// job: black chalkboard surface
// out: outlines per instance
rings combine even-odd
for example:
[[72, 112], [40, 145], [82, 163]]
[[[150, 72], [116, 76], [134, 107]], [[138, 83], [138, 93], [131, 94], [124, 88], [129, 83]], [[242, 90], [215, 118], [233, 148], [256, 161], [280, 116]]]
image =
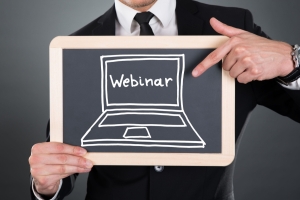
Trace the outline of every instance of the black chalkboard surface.
[[[163, 48], [161, 43], [156, 40], [160, 37], [155, 37], [156, 48], [141, 48], [135, 45], [126, 48], [114, 44], [116, 37], [106, 37], [106, 44], [113, 44], [110, 48], [103, 47], [103, 37], [95, 37], [95, 41], [102, 41], [102, 45], [88, 45], [90, 38], [81, 37], [77, 47], [67, 47], [65, 40], [76, 37], [65, 37], [60, 40], [55, 48], [52, 41], [50, 51], [50, 60], [59, 72], [54, 70], [50, 78], [53, 87], [60, 88], [61, 96], [54, 95], [57, 91], [51, 88], [53, 101], [51, 109], [55, 120], [60, 117], [61, 122], [58, 121], [54, 130], [61, 130], [61, 136], [54, 135], [51, 127], [51, 140], [83, 147], [87, 149], [93, 161], [97, 164], [148, 164], [181, 165], [220, 165], [229, 164], [234, 156], [234, 131], [227, 132], [222, 117], [225, 111], [224, 99], [234, 99], [232, 91], [233, 84], [225, 87], [224, 79], [227, 75], [222, 71], [221, 62], [212, 67], [197, 79], [191, 76], [192, 69], [216, 48], [204, 48], [199, 43], [197, 48], [183, 46], [179, 40], [176, 48]], [[221, 159], [212, 161], [208, 156], [228, 156], [226, 162]], [[225, 116], [232, 122], [234, 118], [232, 110], [227, 111]], [[195, 161], [194, 156], [206, 156], [208, 160]], [[194, 38], [199, 40], [199, 37], [189, 37], [188, 41]], [[230, 156], [226, 150], [228, 144], [230, 151]], [[223, 91], [227, 89], [232, 92], [228, 94]], [[162, 159], [165, 155], [169, 160]], [[233, 102], [229, 108], [234, 108]], [[215, 39], [224, 39], [223, 36]], [[85, 45], [82, 49], [79, 45]], [[176, 40], [172, 39], [173, 45]], [[110, 38], [114, 40], [109, 43]], [[69, 41], [72, 46], [74, 42]], [[60, 109], [59, 114], [55, 113]], [[60, 82], [58, 87], [56, 82]], [[106, 159], [109, 154], [110, 159]]]

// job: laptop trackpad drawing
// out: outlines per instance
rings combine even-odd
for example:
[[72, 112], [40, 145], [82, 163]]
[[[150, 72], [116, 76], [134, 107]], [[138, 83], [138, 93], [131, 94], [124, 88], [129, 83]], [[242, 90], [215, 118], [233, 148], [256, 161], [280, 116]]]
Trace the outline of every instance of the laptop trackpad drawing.
[[170, 127], [186, 127], [186, 123], [185, 122], [181, 116], [181, 114], [159, 113], [137, 113], [129, 112], [127, 113], [107, 113], [104, 118], [99, 124], [99, 127], [121, 126], [151, 126]]
[[147, 127], [128, 127], [125, 132], [123, 136], [125, 138], [151, 138], [151, 136]]

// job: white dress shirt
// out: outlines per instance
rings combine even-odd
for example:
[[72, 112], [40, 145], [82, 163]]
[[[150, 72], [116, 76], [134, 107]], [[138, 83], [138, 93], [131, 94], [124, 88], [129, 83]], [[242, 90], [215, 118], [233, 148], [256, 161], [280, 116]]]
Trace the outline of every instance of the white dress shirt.
[[[155, 35], [164, 36], [171, 36], [178, 35], [177, 23], [176, 18], [175, 10], [176, 6], [176, 0], [158, 0], [148, 11], [152, 12], [155, 16], [151, 19], [149, 23]], [[115, 0], [115, 6], [116, 10], [117, 18], [115, 22], [116, 32], [115, 34], [118, 36], [138, 36], [140, 33], [140, 27], [138, 23], [134, 19], [135, 15], [139, 12], [127, 6], [119, 1], [120, 0]], [[300, 78], [287, 86], [283, 85], [282, 86], [289, 89], [294, 90], [300, 90]], [[32, 183], [32, 188], [35, 195], [37, 199], [42, 200], [41, 196], [36, 192], [33, 186], [33, 180]], [[51, 200], [55, 200], [60, 189], [63, 181], [60, 181], [59, 189], [55, 195]]]
[[282, 84], [281, 85], [286, 88], [288, 89], [295, 90], [300, 90], [300, 78], [299, 78], [295, 81], [290, 83], [286, 86]]
[[[154, 14], [154, 17], [150, 20], [149, 24], [153, 31], [154, 35], [167, 36], [174, 35], [178, 35], [178, 31], [177, 26], [175, 10], [176, 8], [176, 0], [158, 0], [148, 11]], [[118, 0], [115, 0], [115, 4], [117, 17], [116, 22], [116, 36], [136, 36], [140, 35], [140, 27], [138, 23], [134, 19], [135, 15], [139, 12], [129, 7], [122, 3]]]

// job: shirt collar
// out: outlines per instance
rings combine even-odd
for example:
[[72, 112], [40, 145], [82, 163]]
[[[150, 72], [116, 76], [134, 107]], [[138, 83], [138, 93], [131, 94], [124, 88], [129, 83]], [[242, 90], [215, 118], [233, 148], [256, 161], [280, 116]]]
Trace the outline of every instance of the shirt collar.
[[[175, 12], [176, 4], [176, 0], [157, 0], [157, 1], [148, 11], [152, 12], [156, 17], [162, 24], [163, 28], [164, 27], [168, 26]], [[132, 32], [132, 23], [135, 16], [138, 11], [135, 10], [129, 7], [122, 3], [118, 0], [115, 0], [115, 5], [117, 17], [117, 19], [122, 27], [127, 31], [130, 33]]]

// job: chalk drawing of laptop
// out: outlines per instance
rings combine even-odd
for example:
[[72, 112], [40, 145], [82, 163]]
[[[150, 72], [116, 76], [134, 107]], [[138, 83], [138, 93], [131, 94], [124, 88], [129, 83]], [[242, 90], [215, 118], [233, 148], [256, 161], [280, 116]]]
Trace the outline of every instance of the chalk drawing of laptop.
[[106, 55], [100, 57], [101, 75], [101, 97], [102, 113], [87, 131], [81, 139], [81, 146], [117, 146], [140, 147], [157, 147], [180, 148], [205, 148], [206, 144], [195, 129], [189, 120], [183, 108], [183, 86], [185, 67], [185, 54], [180, 54], [156, 55], [150, 54], [148, 55], [144, 54], [132, 55]]

